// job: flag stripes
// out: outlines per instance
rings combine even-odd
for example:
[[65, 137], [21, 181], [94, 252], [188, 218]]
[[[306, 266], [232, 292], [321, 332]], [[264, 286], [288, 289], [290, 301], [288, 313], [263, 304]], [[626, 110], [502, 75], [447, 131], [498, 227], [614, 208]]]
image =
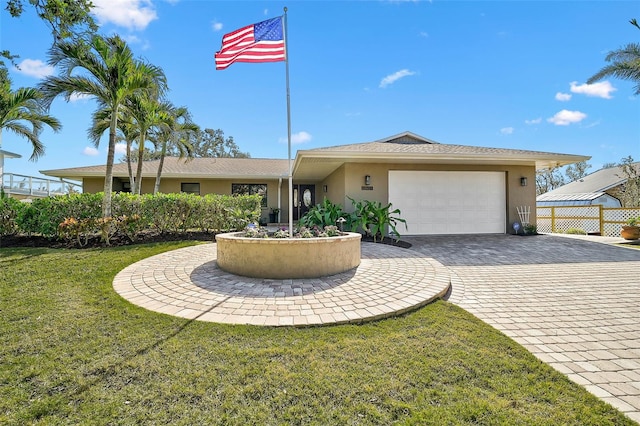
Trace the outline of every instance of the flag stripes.
[[235, 62], [245, 62], [254, 63], [284, 61], [286, 58], [284, 35], [282, 23], [282, 16], [265, 21], [247, 26], [234, 31], [223, 36], [221, 50], [215, 53], [215, 57], [216, 69], [220, 70], [226, 68]]

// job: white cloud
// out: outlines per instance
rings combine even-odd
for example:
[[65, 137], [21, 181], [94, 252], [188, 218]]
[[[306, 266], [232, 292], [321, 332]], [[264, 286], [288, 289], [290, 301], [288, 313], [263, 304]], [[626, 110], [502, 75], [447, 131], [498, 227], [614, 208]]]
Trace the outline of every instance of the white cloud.
[[83, 154], [89, 156], [95, 156], [99, 155], [99, 151], [97, 148], [93, 147], [85, 147], [83, 151]]
[[581, 121], [588, 116], [584, 113], [577, 111], [561, 110], [552, 117], [546, 120], [556, 125], [561, 125], [565, 126], [573, 123], [577, 123]]
[[508, 135], [513, 134], [515, 128], [511, 127], [500, 128], [500, 133], [504, 135]]
[[126, 153], [126, 143], [122, 143], [122, 142], [120, 143], [116, 143], [115, 148], [115, 154], [118, 155], [125, 155]]
[[596, 83], [592, 84], [587, 84], [577, 85], [576, 81], [570, 83], [570, 88], [571, 92], [575, 93], [584, 94], [591, 97], [598, 97], [608, 99], [612, 99], [611, 93], [618, 90], [612, 86], [610, 82], [606, 81]]
[[[312, 140], [312, 135], [307, 132], [303, 131], [301, 131], [297, 133], [293, 133], [291, 136], [291, 143], [294, 144], [303, 144]], [[279, 141], [281, 143], [288, 143], [287, 138], [280, 138]]]
[[221, 31], [223, 28], [223, 24], [214, 20], [211, 25], [212, 25], [212, 29], [216, 32]]
[[23, 74], [33, 77], [39, 78], [43, 78], [50, 75], [53, 75], [55, 71], [54, 67], [48, 65], [40, 60], [29, 59], [25, 59], [18, 64], [18, 71]]
[[72, 94], [69, 99], [70, 102], [74, 102], [85, 101], [89, 100], [93, 97], [91, 95], [83, 94]]
[[572, 95], [570, 94], [559, 92], [557, 92], [555, 96], [555, 99], [559, 101], [569, 101], [572, 97]]
[[150, 22], [158, 18], [156, 11], [151, 0], [93, 0], [94, 7], [91, 12], [96, 16], [99, 23], [102, 24], [111, 23], [132, 30], [143, 30], [148, 26]]
[[529, 125], [538, 124], [542, 122], [542, 118], [540, 117], [538, 118], [529, 120], [525, 120], [525, 124]]
[[407, 76], [411, 76], [416, 74], [416, 72], [411, 71], [407, 69], [403, 69], [387, 76], [382, 79], [379, 85], [380, 88], [384, 88], [398, 80]]
[[429, 36], [429, 34], [425, 31], [420, 31], [419, 34], [421, 37], [428, 38]]

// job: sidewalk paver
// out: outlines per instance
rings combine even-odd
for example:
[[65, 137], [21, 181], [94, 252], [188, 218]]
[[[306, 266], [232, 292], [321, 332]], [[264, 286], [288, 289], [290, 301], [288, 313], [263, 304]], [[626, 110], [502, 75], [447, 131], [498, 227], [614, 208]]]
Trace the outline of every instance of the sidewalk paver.
[[363, 243], [361, 265], [355, 269], [343, 273], [316, 279], [273, 280], [242, 277], [219, 270], [216, 261], [216, 244], [212, 243], [175, 250], [144, 259], [122, 270], [114, 280], [114, 289], [124, 298], [135, 304], [150, 310], [191, 319], [224, 323], [269, 326], [311, 326], [369, 321], [396, 315], [415, 309], [445, 295], [450, 287], [449, 270], [436, 261], [413, 251], [382, 244]]
[[452, 270], [452, 290], [449, 300], [467, 310], [521, 344], [536, 356], [591, 392], [625, 413], [634, 420], [640, 422], [640, 398], [637, 392], [640, 388], [640, 296], [640, 251], [609, 245], [621, 239], [569, 238], [547, 235], [524, 237], [502, 235], [474, 236], [435, 236], [410, 238], [413, 248], [440, 261]]

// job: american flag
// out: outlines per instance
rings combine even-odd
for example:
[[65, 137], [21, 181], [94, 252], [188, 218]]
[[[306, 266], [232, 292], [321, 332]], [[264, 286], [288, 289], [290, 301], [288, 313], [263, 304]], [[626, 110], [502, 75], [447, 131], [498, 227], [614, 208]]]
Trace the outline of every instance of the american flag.
[[241, 28], [223, 36], [221, 50], [215, 53], [215, 61], [217, 70], [225, 69], [235, 62], [248, 62], [252, 63], [284, 61], [286, 57], [283, 24], [282, 17], [277, 17]]

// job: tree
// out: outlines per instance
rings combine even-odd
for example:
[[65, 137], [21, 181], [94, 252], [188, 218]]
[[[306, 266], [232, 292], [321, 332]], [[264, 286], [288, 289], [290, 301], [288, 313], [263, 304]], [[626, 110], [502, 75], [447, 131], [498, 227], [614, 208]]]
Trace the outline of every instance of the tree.
[[[81, 33], [94, 33], [99, 28], [90, 13], [93, 6], [91, 0], [8, 0], [5, 9], [13, 18], [19, 18], [24, 13], [25, 3], [33, 6], [39, 18], [45, 22], [50, 28], [55, 42], [62, 39], [72, 38]], [[0, 57], [3, 57], [13, 63], [17, 56], [12, 54], [7, 50], [0, 51]], [[4, 62], [0, 59], [0, 68], [5, 68]]]
[[[121, 109], [118, 121], [118, 126], [116, 138], [117, 142], [126, 142], [126, 153], [125, 160], [127, 163], [129, 181], [133, 186], [134, 182], [134, 177], [132, 167], [132, 158], [131, 149], [133, 142], [137, 137], [137, 132], [134, 124], [129, 116], [123, 113]], [[98, 147], [102, 136], [106, 130], [110, 128], [111, 118], [111, 113], [109, 109], [100, 109], [95, 111], [92, 118], [92, 124], [88, 131], [89, 139], [93, 142], [94, 146]]]
[[0, 147], [1, 143], [2, 130], [7, 130], [27, 139], [31, 144], [33, 149], [30, 160], [34, 161], [44, 154], [44, 147], [39, 138], [45, 124], [53, 130], [57, 132], [61, 127], [60, 122], [55, 118], [47, 114], [40, 102], [42, 95], [39, 91], [33, 88], [19, 88], [15, 91], [11, 91], [11, 82], [6, 69], [0, 69]]
[[[125, 111], [132, 121], [138, 140], [138, 150], [137, 159], [143, 158], [145, 147], [145, 143], [149, 137], [153, 128], [165, 125], [165, 120], [167, 120], [167, 112], [170, 107], [166, 101], [159, 101], [155, 94], [148, 92], [145, 92], [129, 97], [124, 104]], [[137, 161], [137, 166], [134, 184], [132, 188], [132, 192], [139, 195], [141, 192], [143, 161]], [[129, 154], [128, 159], [132, 158]]]
[[[603, 68], [587, 80], [587, 84], [592, 84], [607, 77], [613, 77], [637, 83], [634, 87], [636, 95], [640, 94], [640, 43], [630, 43], [625, 46], [617, 50], [609, 52], [605, 60], [612, 63]], [[635, 19], [631, 19], [629, 22], [640, 30], [640, 26]]]
[[192, 122], [190, 114], [186, 107], [175, 108], [172, 104], [166, 112], [166, 116], [165, 125], [159, 127], [156, 133], [156, 146], [160, 145], [160, 154], [159, 161], [154, 188], [154, 194], [158, 194], [160, 185], [162, 172], [164, 161], [169, 143], [177, 149], [179, 153], [179, 157], [182, 158], [186, 155], [191, 158], [194, 154], [188, 137], [192, 134], [196, 134], [200, 131], [198, 126]]
[[547, 168], [549, 169], [540, 170], [536, 172], [536, 195], [540, 195], [544, 193], [548, 192], [556, 188], [565, 184], [565, 178], [562, 173], [559, 167]]
[[640, 207], [640, 163], [634, 163], [633, 157], [629, 156], [622, 159], [618, 166], [621, 170], [621, 174], [617, 176], [625, 179], [624, 185], [614, 191], [613, 195], [620, 200], [622, 207], [629, 208], [633, 208]]
[[587, 170], [592, 167], [590, 164], [585, 161], [581, 161], [572, 165], [567, 166], [565, 170], [565, 174], [567, 178], [567, 182], [572, 182], [580, 179], [587, 175]]
[[[130, 49], [124, 41], [117, 35], [106, 37], [95, 35], [86, 40], [62, 41], [55, 43], [49, 51], [49, 64], [59, 68], [60, 76], [47, 76], [39, 86], [44, 95], [43, 99], [47, 108], [60, 95], [68, 102], [72, 95], [87, 95], [95, 98], [100, 109], [110, 109], [109, 141], [104, 188], [103, 217], [111, 217], [111, 207], [113, 176], [113, 166], [119, 114], [120, 109], [127, 98], [144, 91], [152, 90], [162, 94], [166, 89], [166, 78], [162, 69], [134, 58]], [[72, 74], [79, 69], [83, 74]]]
[[197, 134], [192, 142], [194, 157], [199, 158], [215, 157], [220, 158], [226, 157], [243, 158], [249, 158], [250, 154], [241, 151], [233, 139], [233, 137], [227, 137], [225, 140], [224, 133], [221, 129], [214, 130], [207, 127], [204, 131]]

